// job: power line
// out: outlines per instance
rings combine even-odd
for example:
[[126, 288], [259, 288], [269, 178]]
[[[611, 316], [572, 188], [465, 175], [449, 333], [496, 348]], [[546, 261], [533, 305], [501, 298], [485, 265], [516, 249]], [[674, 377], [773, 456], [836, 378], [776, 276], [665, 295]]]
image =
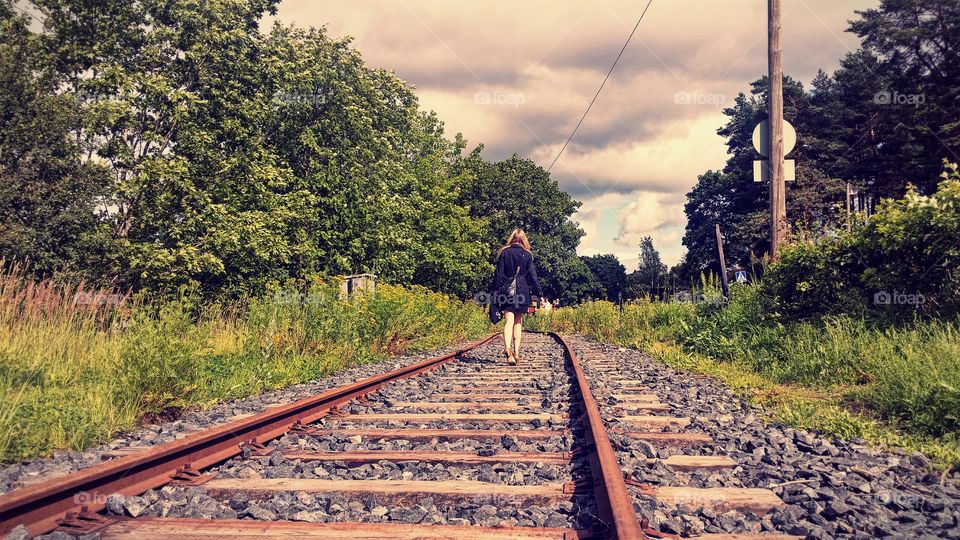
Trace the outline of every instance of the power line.
[[546, 171], [549, 172], [560, 157], [565, 149], [576, 133], [597, 99], [624, 52], [634, 35], [651, 4], [653, 0], [649, 0], [627, 39], [593, 98], [572, 132], [565, 142], [555, 158]]

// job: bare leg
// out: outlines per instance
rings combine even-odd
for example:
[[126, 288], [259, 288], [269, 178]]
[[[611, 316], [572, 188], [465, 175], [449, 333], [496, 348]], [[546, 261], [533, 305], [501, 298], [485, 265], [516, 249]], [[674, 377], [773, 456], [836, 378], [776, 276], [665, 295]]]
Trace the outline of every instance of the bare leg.
[[517, 314], [514, 321], [512, 329], [513, 333], [513, 337], [515, 345], [515, 351], [519, 357], [519, 355], [521, 344], [523, 327], [522, 326], [523, 314]]
[[504, 311], [504, 324], [503, 335], [505, 347], [506, 350], [512, 350], [511, 345], [514, 332], [514, 313], [508, 311]]

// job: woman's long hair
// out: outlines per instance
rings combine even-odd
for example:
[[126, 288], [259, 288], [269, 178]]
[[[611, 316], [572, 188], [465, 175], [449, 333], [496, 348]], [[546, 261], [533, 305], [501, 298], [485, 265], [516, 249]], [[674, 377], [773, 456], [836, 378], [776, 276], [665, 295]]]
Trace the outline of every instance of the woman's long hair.
[[509, 236], [505, 245], [498, 250], [497, 254], [498, 258], [506, 248], [513, 246], [517, 246], [522, 248], [532, 254], [532, 252], [530, 244], [526, 234], [521, 228], [516, 228]]

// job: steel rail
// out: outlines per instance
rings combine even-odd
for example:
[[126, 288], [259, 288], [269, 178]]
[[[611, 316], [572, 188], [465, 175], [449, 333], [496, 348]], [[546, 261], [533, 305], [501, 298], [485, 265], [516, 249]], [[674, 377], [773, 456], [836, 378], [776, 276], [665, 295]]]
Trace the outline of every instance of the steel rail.
[[457, 350], [328, 391], [289, 404], [272, 408], [253, 416], [218, 426], [166, 443], [35, 485], [0, 495], [0, 537], [19, 524], [24, 524], [32, 536], [52, 531], [66, 514], [78, 512], [86, 506], [87, 514], [104, 509], [106, 497], [111, 494], [137, 495], [170, 482], [172, 477], [182, 470], [197, 471], [224, 461], [241, 453], [241, 445], [250, 441], [263, 443], [281, 436], [298, 422], [306, 424], [323, 418], [340, 405], [376, 390], [388, 383], [432, 370], [493, 339], [496, 333]]
[[646, 539], [650, 538], [644, 533], [633, 506], [632, 500], [616, 455], [609, 440], [608, 433], [600, 415], [600, 410], [597, 402], [593, 396], [585, 374], [573, 349], [561, 335], [553, 332], [547, 332], [562, 344], [573, 367], [582, 405], [584, 409], [581, 419], [590, 451], [588, 460], [590, 464], [594, 485], [594, 491], [599, 517], [606, 527], [605, 536], [621, 540]]

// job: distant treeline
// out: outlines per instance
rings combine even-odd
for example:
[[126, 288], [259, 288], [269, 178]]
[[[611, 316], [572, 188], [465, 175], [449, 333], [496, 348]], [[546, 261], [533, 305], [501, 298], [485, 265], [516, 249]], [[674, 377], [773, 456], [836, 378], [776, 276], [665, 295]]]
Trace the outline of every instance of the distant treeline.
[[[954, 0], [881, 0], [877, 8], [857, 12], [848, 29], [862, 40], [861, 48], [846, 55], [833, 75], [820, 72], [809, 88], [785, 76], [784, 93], [785, 116], [796, 128], [799, 143], [787, 158], [797, 161], [797, 182], [787, 182], [787, 216], [797, 236], [822, 236], [847, 228], [846, 202], [848, 181], [852, 190], [851, 205], [855, 220], [876, 210], [880, 198], [901, 198], [911, 184], [922, 194], [929, 195], [936, 191], [945, 160], [960, 162], [960, 4]], [[753, 182], [753, 161], [760, 158], [751, 144], [754, 127], [767, 117], [767, 78], [754, 81], [750, 95], [739, 94], [733, 106], [724, 110], [730, 121], [717, 132], [726, 139], [730, 157], [723, 170], [703, 173], [688, 197], [685, 209], [688, 220], [683, 244], [689, 249], [683, 261], [671, 272], [680, 282], [696, 282], [701, 272], [720, 272], [716, 254], [715, 224], [723, 228], [727, 264], [751, 269], [752, 257], [760, 257], [769, 250], [768, 184]]]
[[196, 292], [211, 297], [241, 297], [314, 276], [374, 272], [387, 282], [422, 285], [464, 298], [487, 286], [493, 253], [514, 226], [529, 231], [549, 296], [572, 303], [590, 292], [596, 280], [574, 251], [584, 233], [570, 218], [579, 205], [532, 161], [516, 156], [490, 163], [459, 134], [449, 140], [437, 115], [422, 109], [411, 87], [391, 72], [368, 67], [348, 39], [330, 38], [325, 30], [278, 25], [262, 32], [259, 21], [276, 10], [277, 0], [215, 0], [199, 3], [176, 0], [58, 1], [0, 2], [0, 246], [0, 259], [28, 262], [34, 274], [63, 276], [135, 290]]

